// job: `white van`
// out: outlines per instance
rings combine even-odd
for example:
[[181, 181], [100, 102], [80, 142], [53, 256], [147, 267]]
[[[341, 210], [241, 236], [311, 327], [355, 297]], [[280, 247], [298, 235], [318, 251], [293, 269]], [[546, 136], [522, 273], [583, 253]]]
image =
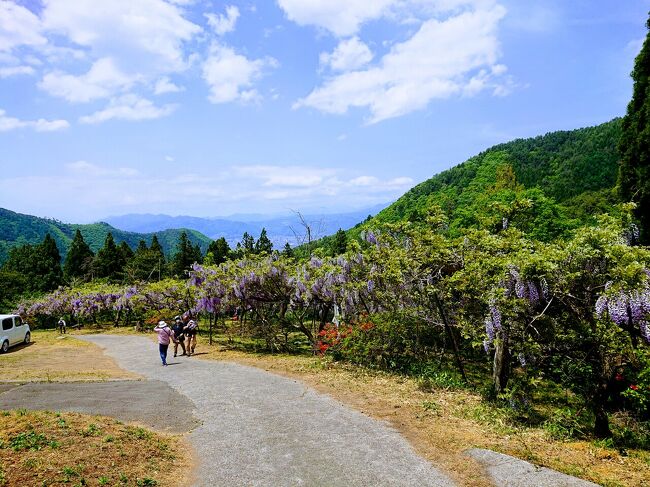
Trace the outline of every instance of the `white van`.
[[31, 338], [30, 328], [28, 324], [23, 322], [20, 316], [16, 315], [0, 315], [0, 353], [5, 353], [8, 351], [9, 347], [23, 343], [28, 344]]

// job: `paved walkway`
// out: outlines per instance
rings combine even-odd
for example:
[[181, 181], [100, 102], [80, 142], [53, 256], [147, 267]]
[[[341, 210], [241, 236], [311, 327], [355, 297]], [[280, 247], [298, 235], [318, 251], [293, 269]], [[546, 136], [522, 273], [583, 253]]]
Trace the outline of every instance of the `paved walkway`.
[[163, 381], [194, 403], [194, 411], [180, 409], [177, 413], [195, 417], [202, 423], [188, 436], [196, 450], [199, 464], [196, 473], [196, 486], [346, 486], [453, 486], [451, 480], [415, 453], [407, 441], [386, 424], [372, 419], [308, 388], [304, 384], [257, 369], [232, 363], [204, 361], [188, 357], [171, 358], [169, 367], [161, 367], [157, 353], [157, 346], [145, 337], [97, 335], [80, 337], [99, 345], [124, 368], [152, 380]]

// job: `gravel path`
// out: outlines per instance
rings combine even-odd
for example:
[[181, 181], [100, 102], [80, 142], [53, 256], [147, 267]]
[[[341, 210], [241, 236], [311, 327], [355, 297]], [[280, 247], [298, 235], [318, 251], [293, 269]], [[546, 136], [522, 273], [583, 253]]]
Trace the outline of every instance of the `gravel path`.
[[97, 335], [79, 337], [99, 345], [124, 368], [152, 380], [164, 381], [193, 402], [194, 410], [184, 411], [189, 416], [193, 415], [202, 422], [189, 436], [199, 458], [194, 485], [203, 486], [401, 486], [453, 486], [452, 481], [415, 453], [405, 439], [386, 424], [372, 419], [310, 389], [301, 383], [253, 368], [231, 363], [203, 361], [187, 357], [169, 358], [170, 367], [160, 366], [156, 345], [144, 337]]

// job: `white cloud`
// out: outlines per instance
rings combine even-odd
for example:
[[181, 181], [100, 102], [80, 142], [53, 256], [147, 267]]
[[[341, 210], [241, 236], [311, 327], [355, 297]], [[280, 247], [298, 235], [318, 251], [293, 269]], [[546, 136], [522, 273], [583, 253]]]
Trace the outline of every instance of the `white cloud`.
[[[465, 10], [444, 20], [430, 19], [423, 22], [417, 32], [404, 42], [395, 44], [379, 63], [362, 70], [347, 72], [331, 78], [304, 98], [294, 104], [294, 108], [312, 107], [324, 112], [340, 114], [344, 113], [351, 107], [368, 107], [371, 113], [369, 122], [373, 123], [424, 108], [431, 100], [448, 98], [453, 95], [474, 94], [489, 86], [496, 94], [502, 94], [506, 89], [499, 89], [497, 79], [504, 69], [497, 62], [501, 54], [497, 34], [498, 23], [505, 14], [505, 9], [497, 4], [490, 7]], [[486, 74], [479, 73], [483, 69]]]
[[291, 187], [313, 187], [322, 184], [327, 176], [333, 176], [335, 171], [328, 169], [314, 168], [299, 166], [282, 166], [255, 165], [251, 166], [245, 166], [235, 167], [234, 170], [237, 175], [252, 179], [261, 180], [262, 187], [274, 187], [278, 186]]
[[87, 73], [77, 76], [68, 74], [58, 71], [51, 72], [45, 75], [39, 86], [51, 95], [60, 97], [72, 102], [86, 102], [111, 96], [116, 92], [128, 89], [137, 80], [137, 76], [130, 76], [122, 72], [116, 65], [115, 61], [111, 58], [102, 58], [95, 61]]
[[167, 77], [163, 77], [156, 82], [154, 89], [154, 94], [159, 95], [169, 93], [174, 93], [184, 91], [184, 87], [180, 87], [175, 84]]
[[320, 53], [320, 62], [321, 66], [327, 66], [336, 71], [347, 71], [357, 69], [362, 67], [369, 63], [372, 59], [373, 55], [368, 46], [356, 36], [340, 42], [336, 48], [332, 53]]
[[[137, 212], [204, 215], [226, 214], [244, 211], [254, 211], [262, 207], [268, 212], [286, 211], [289, 207], [306, 211], [327, 206], [333, 211], [364, 207], [391, 200], [400, 195], [414, 183], [410, 178], [383, 179], [375, 176], [359, 176], [346, 174], [344, 169], [297, 166], [256, 165], [225, 168], [214, 167], [210, 172], [164, 174], [152, 172], [144, 173], [131, 168], [108, 164], [100, 165], [82, 160], [67, 164], [53, 176], [26, 176], [0, 180], [0, 185], [7, 189], [5, 199], [10, 200], [27, 191], [31, 195], [26, 207], [16, 208], [33, 214], [55, 214], [60, 218], [64, 216], [78, 220], [110, 214]], [[180, 188], [184, 191], [161, 191], [161, 188]], [[64, 194], [60, 194], [60, 187], [66, 187]], [[358, 184], [365, 181], [373, 184]]]
[[360, 25], [364, 22], [382, 17], [396, 0], [277, 0], [278, 4], [284, 11], [288, 18], [300, 25], [314, 25], [325, 29], [340, 37], [352, 35], [358, 31]]
[[270, 58], [251, 60], [242, 55], [236, 53], [232, 48], [215, 43], [211, 46], [210, 54], [203, 65], [203, 77], [210, 89], [209, 101], [216, 104], [235, 101], [248, 102], [253, 101], [259, 98], [259, 94], [253, 87], [254, 82], [261, 77], [265, 68], [273, 68], [278, 65], [276, 59]]
[[14, 48], [21, 45], [36, 46], [41, 46], [47, 43], [46, 39], [41, 33], [40, 19], [28, 9], [9, 1], [0, 1], [0, 51], [10, 51]]
[[210, 13], [204, 14], [207, 19], [209, 25], [217, 35], [221, 36], [229, 32], [234, 31], [236, 22], [240, 14], [239, 9], [235, 6], [231, 5], [226, 7], [226, 15]]
[[47, 132], [65, 129], [69, 127], [69, 123], [65, 120], [52, 120], [40, 119], [32, 121], [27, 121], [7, 116], [5, 110], [0, 109], [0, 132], [8, 131], [23, 128], [31, 128], [38, 132]]
[[0, 79], [18, 75], [29, 75], [34, 74], [35, 70], [31, 66], [21, 65], [22, 66], [0, 67]]
[[79, 121], [85, 124], [98, 124], [113, 119], [118, 119], [132, 121], [137, 121], [155, 119], [167, 116], [175, 110], [176, 105], [166, 105], [162, 107], [155, 106], [151, 101], [132, 94], [128, 94], [117, 98], [112, 99], [107, 107], [90, 115], [81, 117]]
[[68, 172], [77, 176], [92, 177], [120, 177], [132, 178], [141, 174], [137, 169], [127, 167], [109, 168], [90, 163], [84, 160], [80, 160], [74, 162], [65, 164], [65, 167]]
[[169, 71], [185, 69], [183, 44], [201, 31], [200, 27], [185, 19], [181, 8], [162, 0], [115, 0], [99, 2], [95, 0], [46, 0], [42, 18], [45, 29], [64, 35], [76, 44], [87, 47], [100, 56], [114, 56], [118, 53], [135, 63], [148, 60], [143, 67], [155, 67], [159, 62], [160, 68]]
[[[181, 7], [163, 0], [114, 0], [103, 2], [92, 0], [44, 0], [40, 18], [25, 9], [24, 17], [31, 19], [30, 28], [41, 37], [33, 39], [19, 37], [12, 45], [38, 45], [34, 52], [47, 61], [51, 67], [45, 73], [38, 86], [52, 96], [60, 97], [72, 102], [84, 102], [113, 97], [126, 93], [137, 84], [158, 94], [181, 90], [168, 79], [167, 75], [186, 70], [190, 65], [192, 56], [185, 53], [186, 45], [203, 29], [185, 18], [185, 10]], [[76, 73], [69, 68], [61, 69], [62, 64], [70, 65], [72, 60], [76, 66]], [[10, 2], [0, 2], [0, 12], [7, 11], [5, 4]], [[0, 24], [0, 47], [1, 51], [3, 29]], [[33, 60], [43, 62], [32, 55]]]

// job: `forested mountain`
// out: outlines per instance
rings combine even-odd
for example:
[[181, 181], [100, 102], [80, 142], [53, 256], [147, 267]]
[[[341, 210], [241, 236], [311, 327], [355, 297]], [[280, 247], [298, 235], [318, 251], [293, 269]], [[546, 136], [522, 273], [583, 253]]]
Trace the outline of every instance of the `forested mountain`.
[[613, 189], [616, 185], [619, 155], [617, 145], [621, 135], [621, 119], [616, 119], [598, 126], [569, 131], [560, 131], [533, 138], [516, 140], [494, 146], [474, 157], [415, 186], [393, 204], [378, 214], [378, 221], [397, 221], [409, 218], [419, 218], [423, 210], [433, 204], [439, 204], [452, 221], [481, 198], [487, 186], [496, 184], [496, 169], [508, 164], [513, 170], [516, 183], [526, 189], [540, 188], [544, 196], [562, 205], [567, 211], [567, 216], [581, 219], [599, 210], [608, 209], [615, 200]]
[[[80, 230], [86, 243], [95, 252], [103, 246], [108, 232], [112, 233], [116, 243], [126, 242], [133, 250], [137, 247], [140, 240], [144, 240], [150, 246], [154, 233], [141, 233], [128, 232], [117, 229], [106, 223], [83, 224], [68, 224], [55, 220], [16, 213], [6, 209], [0, 208], [0, 265], [7, 259], [9, 249], [19, 245], [41, 243], [48, 231], [56, 243], [64, 260], [77, 228]], [[195, 230], [171, 229], [155, 233], [166, 255], [172, 254], [181, 234], [184, 230], [193, 244], [198, 244], [204, 253], [212, 240]]]

